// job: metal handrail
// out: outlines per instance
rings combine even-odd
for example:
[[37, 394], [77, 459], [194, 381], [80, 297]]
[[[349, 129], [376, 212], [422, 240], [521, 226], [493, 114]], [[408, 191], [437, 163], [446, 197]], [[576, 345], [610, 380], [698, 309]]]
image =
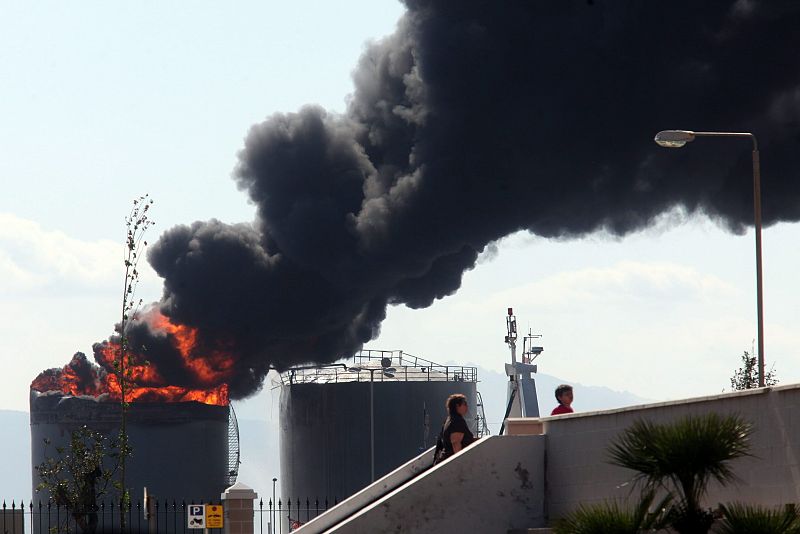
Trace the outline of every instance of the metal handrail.
[[[477, 367], [450, 365], [441, 365], [426, 359], [405, 353], [401, 350], [390, 351], [369, 349], [360, 351], [352, 357], [353, 367], [370, 368], [392, 367], [394, 370], [389, 377], [385, 373], [375, 374], [375, 381], [434, 381], [477, 382]], [[314, 383], [327, 384], [332, 383], [369, 381], [369, 375], [353, 370], [343, 363], [321, 366], [307, 366], [292, 368], [280, 373], [280, 385], [307, 384]], [[389, 365], [382, 365], [384, 357], [390, 359]]]
[[390, 358], [392, 366], [429, 367], [427, 366], [442, 367], [441, 365], [429, 360], [407, 353], [402, 350], [387, 350], [365, 349], [356, 353], [353, 358], [357, 362], [380, 360], [384, 358]]

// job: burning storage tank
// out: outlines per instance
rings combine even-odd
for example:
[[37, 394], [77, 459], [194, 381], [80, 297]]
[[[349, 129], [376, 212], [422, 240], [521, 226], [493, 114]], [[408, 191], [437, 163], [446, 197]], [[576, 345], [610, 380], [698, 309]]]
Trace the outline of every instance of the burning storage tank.
[[[163, 505], [167, 502], [219, 502], [220, 494], [235, 481], [238, 470], [238, 430], [234, 413], [229, 403], [226, 385], [205, 390], [171, 386], [142, 386], [132, 382], [125, 393], [129, 401], [126, 417], [126, 426], [131, 453], [127, 461], [125, 486], [129, 490], [134, 512], [141, 513], [135, 505], [142, 500], [145, 491]], [[89, 362], [83, 354], [77, 353], [65, 368], [46, 370], [31, 383], [30, 402], [33, 488], [37, 487], [41, 479], [36, 468], [49, 458], [57, 458], [70, 453], [69, 445], [73, 432], [83, 427], [100, 433], [111, 440], [118, 439], [121, 422], [121, 399], [116, 376]], [[108, 492], [97, 501], [119, 503], [120, 492], [108, 485]], [[51, 495], [40, 491], [32, 500], [46, 506]], [[144, 533], [149, 528], [145, 521], [135, 521], [129, 526], [141, 527]], [[113, 468], [114, 461], [107, 458], [105, 467]], [[159, 529], [170, 533], [167, 525]]]
[[281, 374], [280, 413], [280, 457], [283, 494], [291, 498], [340, 500], [349, 496], [435, 444], [442, 423], [446, 415], [445, 404], [447, 397], [455, 392], [466, 395], [470, 408], [466, 421], [477, 436], [487, 433], [480, 396], [476, 389], [477, 371], [475, 367], [445, 366], [398, 351], [365, 351], [354, 356], [352, 365], [342, 364], [320, 367], [290, 369]]
[[[130, 490], [133, 502], [141, 499], [145, 487], [154, 498], [191, 502], [218, 501], [221, 494], [229, 484], [228, 438], [230, 407], [192, 402], [131, 403], [128, 409], [126, 426], [132, 453], [127, 462], [126, 485]], [[67, 447], [72, 432], [84, 426], [115, 439], [119, 433], [121, 408], [119, 403], [86, 396], [65, 396], [59, 392], [41, 393], [32, 390], [30, 402], [33, 476], [33, 487], [39, 483], [36, 466], [55, 453], [55, 447]]]

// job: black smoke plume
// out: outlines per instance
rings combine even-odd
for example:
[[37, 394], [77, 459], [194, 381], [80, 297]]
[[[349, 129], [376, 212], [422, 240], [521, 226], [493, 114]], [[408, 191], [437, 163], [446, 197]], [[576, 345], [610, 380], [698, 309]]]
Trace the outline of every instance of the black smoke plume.
[[276, 114], [250, 129], [233, 178], [258, 209], [255, 224], [228, 225], [214, 220], [170, 229], [151, 250], [148, 259], [165, 282], [161, 310], [174, 322], [198, 328], [205, 347], [225, 347], [237, 362], [231, 397], [244, 397], [257, 389], [271, 365], [279, 369], [305, 362], [329, 362], [354, 352], [377, 334], [388, 303], [420, 308], [455, 292], [480, 253], [495, 240], [521, 229], [545, 237], [567, 238], [601, 230], [622, 236], [650, 224], [658, 215], [680, 206], [688, 215], [704, 213], [735, 232], [743, 232], [753, 216], [749, 141], [703, 139], [682, 150], [659, 149], [651, 140], [658, 130], [675, 128], [756, 132], [762, 152], [764, 222], [800, 219], [800, 2], [755, 0], [658, 2], [562, 0], [538, 1], [408, 0], [395, 34], [368, 45], [354, 72], [355, 91], [343, 116], [310, 105], [295, 113]]

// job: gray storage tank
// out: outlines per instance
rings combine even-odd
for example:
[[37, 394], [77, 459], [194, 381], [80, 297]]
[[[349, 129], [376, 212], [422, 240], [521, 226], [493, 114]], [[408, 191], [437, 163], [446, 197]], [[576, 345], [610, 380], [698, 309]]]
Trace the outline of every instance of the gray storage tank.
[[[127, 419], [127, 426], [132, 453], [127, 463], [126, 480], [134, 504], [143, 498], [144, 487], [160, 501], [219, 502], [220, 494], [228, 487], [231, 477], [229, 462], [229, 406], [212, 405], [195, 402], [154, 403], [130, 403]], [[60, 392], [41, 393], [31, 390], [30, 408], [33, 488], [40, 482], [35, 467], [56, 453], [55, 447], [68, 445], [71, 432], [84, 425], [112, 437], [118, 436], [120, 421], [120, 406], [118, 402], [103, 402], [103, 397], [67, 396]], [[47, 494], [34, 494], [33, 502], [47, 502]]]
[[478, 403], [476, 367], [445, 366], [398, 351], [361, 351], [351, 362], [326, 367], [294, 368], [281, 374], [280, 409], [280, 458], [283, 495], [291, 499], [310, 500], [341, 500], [360, 490], [373, 480], [381, 477], [434, 444], [446, 415], [445, 404], [447, 397], [455, 392], [465, 394], [471, 407], [466, 420], [476, 435], [487, 433], [481, 407]]

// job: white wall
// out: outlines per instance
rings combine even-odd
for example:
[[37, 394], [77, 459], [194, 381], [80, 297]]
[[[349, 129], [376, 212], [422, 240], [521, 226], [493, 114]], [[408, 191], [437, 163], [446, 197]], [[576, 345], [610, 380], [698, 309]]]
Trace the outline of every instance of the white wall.
[[455, 532], [506, 533], [513, 529], [544, 527], [578, 505], [639, 496], [630, 483], [635, 472], [609, 465], [607, 451], [611, 441], [639, 418], [663, 424], [685, 416], [716, 412], [722, 414], [738, 414], [755, 425], [751, 440], [753, 457], [736, 460], [732, 466], [740, 482], [724, 488], [711, 484], [706, 505], [739, 500], [754, 504], [775, 505], [800, 501], [800, 384], [603, 411], [515, 421], [510, 425], [522, 432], [545, 432], [539, 435], [490, 436], [481, 440], [466, 450], [403, 484], [369, 505], [353, 507], [361, 510], [326, 532], [347, 533], [400, 532], [404, 533]]
[[740, 482], [727, 487], [711, 486], [706, 504], [712, 506], [720, 502], [739, 500], [755, 504], [774, 505], [800, 501], [800, 384], [755, 390], [599, 412], [542, 418], [547, 445], [546, 479], [547, 483], [546, 514], [552, 520], [584, 503], [600, 502], [606, 499], [624, 499], [630, 495], [633, 472], [608, 464], [607, 448], [612, 439], [638, 419], [647, 419], [654, 422], [663, 423], [688, 415], [696, 415], [712, 411], [722, 414], [739, 414], [756, 426], [751, 440], [753, 457], [737, 460], [732, 464]]

